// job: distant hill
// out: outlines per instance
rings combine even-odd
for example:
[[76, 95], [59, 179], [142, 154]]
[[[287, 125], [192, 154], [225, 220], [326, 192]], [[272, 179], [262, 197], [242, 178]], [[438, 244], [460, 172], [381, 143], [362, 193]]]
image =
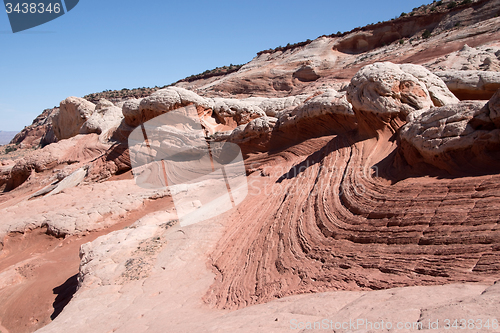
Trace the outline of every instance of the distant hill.
[[0, 131], [0, 145], [4, 145], [9, 143], [14, 137], [18, 132], [16, 131]]

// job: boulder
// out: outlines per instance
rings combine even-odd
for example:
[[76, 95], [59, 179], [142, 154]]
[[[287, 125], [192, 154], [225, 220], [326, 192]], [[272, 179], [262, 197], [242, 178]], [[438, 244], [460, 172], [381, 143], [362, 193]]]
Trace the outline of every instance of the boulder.
[[451, 92], [443, 81], [436, 75], [427, 70], [421, 66], [412, 64], [401, 64], [400, 67], [403, 71], [410, 74], [414, 76], [419, 80], [424, 83], [428, 91], [434, 106], [438, 107], [443, 106], [449, 104], [454, 104], [459, 102], [459, 99]]
[[141, 122], [140, 104], [142, 100], [143, 99], [130, 99], [132, 100], [128, 100], [123, 104], [122, 108], [122, 112], [126, 124], [133, 127], [138, 126]]
[[97, 102], [95, 110], [99, 110], [109, 108], [115, 106], [112, 102], [106, 99], [102, 98]]
[[262, 108], [258, 105], [260, 100], [256, 103], [256, 101], [246, 100], [229, 99], [215, 98], [214, 113], [218, 116], [219, 121], [230, 126], [232, 122], [237, 125], [241, 125], [249, 123], [251, 120], [265, 116], [267, 115]]
[[81, 126], [87, 121], [94, 112], [96, 105], [84, 99], [76, 97], [69, 97], [61, 102], [59, 110], [53, 117], [53, 125], [55, 136], [60, 140], [67, 139], [79, 134]]
[[[255, 119], [244, 125], [240, 125], [232, 132], [229, 138], [229, 141], [240, 144], [242, 143], [246, 143], [250, 141], [258, 141], [264, 143], [268, 140], [278, 120], [277, 118], [265, 116]], [[262, 137], [268, 137], [265, 139]]]
[[127, 124], [133, 126], [137, 126], [141, 123], [149, 120], [167, 112], [178, 108], [193, 104], [204, 109], [209, 109], [213, 108], [213, 103], [210, 99], [206, 99], [186, 89], [175, 87], [170, 87], [156, 91], [150, 96], [145, 98], [140, 102], [138, 111], [133, 104], [128, 104], [124, 114]]
[[456, 70], [454, 71], [442, 71], [436, 72], [436, 75], [440, 77], [446, 84], [451, 91], [461, 100], [489, 100], [500, 87], [500, 73], [498, 72], [474, 70]]
[[435, 106], [455, 101], [452, 95], [439, 79], [423, 67], [416, 65], [399, 65], [388, 62], [366, 65], [353, 77], [350, 84], [347, 88], [347, 100], [351, 103], [358, 119], [360, 133], [371, 135], [385, 128], [391, 128], [394, 133], [404, 122], [407, 116], [416, 110], [428, 109]]
[[119, 126], [121, 122], [124, 117], [121, 109], [113, 105], [104, 107], [104, 104], [98, 104], [95, 111], [84, 124], [83, 123], [80, 130], [80, 134], [87, 134], [94, 133], [99, 134], [102, 142], [109, 139], [113, 131]]
[[293, 77], [298, 79], [300, 81], [305, 82], [309, 82], [314, 81], [320, 78], [320, 76], [318, 75], [313, 67], [306, 65], [301, 67], [298, 70], [293, 73]]
[[447, 171], [451, 174], [472, 173], [482, 173], [497, 170], [500, 165], [499, 155], [500, 139], [500, 131], [495, 111], [498, 104], [492, 103], [490, 110], [490, 105], [480, 101], [464, 101], [456, 104], [425, 110], [417, 111], [409, 115], [408, 122], [400, 131], [402, 151], [406, 160], [411, 166], [423, 162]]

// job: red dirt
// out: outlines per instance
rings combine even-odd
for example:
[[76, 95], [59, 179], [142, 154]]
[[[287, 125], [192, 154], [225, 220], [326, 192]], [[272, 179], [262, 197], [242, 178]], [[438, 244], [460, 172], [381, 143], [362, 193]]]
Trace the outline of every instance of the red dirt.
[[[24, 234], [18, 233], [10, 234], [4, 238], [4, 246], [0, 254], [0, 274], [17, 265], [16, 271], [22, 276], [22, 282], [0, 289], [0, 322], [0, 329], [2, 333], [25, 333], [32, 332], [48, 324], [51, 319], [60, 300], [56, 301], [56, 293], [64, 294], [64, 287], [68, 288], [74, 287], [75, 277], [79, 270], [79, 250], [81, 245], [113, 231], [122, 229], [130, 225], [140, 218], [152, 212], [173, 206], [171, 197], [165, 197], [160, 199], [145, 201], [142, 207], [122, 217], [116, 224], [109, 228], [95, 232], [84, 233], [60, 239], [47, 235], [45, 229], [37, 229]], [[53, 289], [65, 284], [63, 288]]]

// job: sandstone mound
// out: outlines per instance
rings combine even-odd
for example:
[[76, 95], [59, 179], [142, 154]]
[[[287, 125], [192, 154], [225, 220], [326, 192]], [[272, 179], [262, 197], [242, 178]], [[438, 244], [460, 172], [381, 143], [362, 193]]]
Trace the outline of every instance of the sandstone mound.
[[113, 132], [118, 128], [123, 118], [122, 108], [117, 107], [112, 103], [108, 101], [103, 99], [97, 103], [94, 113], [82, 124], [80, 131], [81, 134], [87, 134], [94, 133], [99, 134], [102, 141], [104, 142], [111, 137]]
[[[0, 298], [0, 330], [18, 331], [22, 324], [26, 331], [49, 323], [52, 301], [55, 319], [40, 332], [183, 331], [289, 331], [294, 320], [315, 320], [324, 317], [342, 321], [363, 315], [369, 320], [413, 321], [422, 332], [433, 332], [429, 321], [460, 315], [486, 320], [497, 315], [500, 256], [499, 202], [500, 89], [487, 101], [458, 101], [453, 85], [434, 74], [438, 71], [456, 71], [471, 78], [463, 81], [479, 92], [493, 93], [492, 87], [473, 80], [497, 72], [499, 19], [497, 15], [499, 0], [482, 0], [449, 9], [440, 8], [427, 16], [418, 14], [381, 24], [260, 53], [252, 61], [229, 74], [208, 76], [198, 80], [186, 80], [138, 99], [88, 102], [74, 97], [66, 99], [52, 119], [46, 114], [37, 124], [56, 134], [58, 141], [38, 150], [3, 157], [0, 166]], [[211, 199], [217, 194], [211, 182], [200, 182], [198, 176], [214, 171], [219, 151], [200, 154], [201, 146], [221, 147], [228, 142], [237, 143], [243, 152], [247, 184], [247, 197], [189, 225], [182, 224], [182, 206], [173, 207], [173, 199], [193, 189]], [[182, 184], [158, 190], [139, 187], [133, 179], [127, 142], [148, 148], [148, 158], [179, 157], [171, 180]], [[190, 110], [186, 125], [160, 122], [180, 109]], [[43, 282], [44, 308], [32, 315], [41, 294], [36, 291]], [[41, 136], [25, 131], [26, 145]], [[206, 202], [187, 200], [189, 207], [202, 207]], [[166, 170], [159, 167], [151, 176], [156, 179]], [[49, 280], [52, 271], [59, 273], [57, 280]], [[232, 187], [225, 178], [224, 192]], [[183, 158], [196, 161], [189, 167]], [[211, 161], [202, 169], [200, 160]], [[72, 248], [72, 254], [59, 250]]]
[[[385, 171], [376, 166], [380, 161], [392, 158], [399, 147], [394, 137], [405, 122], [410, 121], [401, 131], [401, 141], [409, 140], [421, 149], [439, 149], [443, 151], [466, 148], [484, 157], [486, 152], [475, 148], [484, 146], [485, 140], [491, 140], [487, 147], [498, 153], [497, 129], [485, 128], [490, 132], [470, 135], [469, 121], [495, 108], [496, 98], [484, 110], [482, 102], [453, 104], [435, 108], [426, 84], [415, 76], [403, 71], [404, 66], [383, 63], [367, 66], [354, 76], [347, 91], [359, 124], [361, 136], [345, 134], [308, 140], [277, 153], [254, 157], [249, 160], [265, 177], [259, 181], [259, 191], [245, 201], [231, 218], [228, 230], [212, 255], [212, 262], [217, 278], [205, 300], [221, 308], [236, 308], [297, 293], [331, 290], [382, 289], [389, 285], [439, 284], [454, 281], [491, 281], [496, 278], [499, 231], [496, 227], [496, 199], [490, 197], [495, 191], [499, 179], [497, 174], [470, 178], [414, 179], [387, 183]], [[436, 104], [457, 101], [442, 83], [432, 86], [434, 92]], [[440, 165], [434, 154], [429, 162], [440, 168], [454, 170], [457, 164], [443, 153]], [[254, 236], [243, 241], [232, 238], [236, 232]], [[259, 212], [247, 216], [241, 212], [252, 210], [251, 206], [260, 206]], [[266, 199], [265, 205], [259, 200], [263, 192]], [[452, 145], [453, 135], [459, 140], [457, 145]], [[240, 264], [248, 267], [243, 271], [236, 269]], [[439, 249], [446, 244], [446, 250]]]
[[491, 103], [485, 104], [481, 102], [467, 102], [416, 112], [409, 116], [409, 122], [401, 129], [402, 148], [409, 164], [415, 164], [422, 161], [448, 171], [451, 174], [471, 174], [485, 172], [495, 172], [499, 166], [500, 131], [497, 120], [495, 110], [497, 100], [493, 99]]
[[460, 71], [451, 71], [435, 72], [446, 84], [451, 91], [462, 100], [467, 99], [473, 100], [474, 99], [489, 99], [500, 87], [500, 73], [498, 72], [471, 70], [464, 70]]
[[458, 101], [439, 78], [421, 66], [413, 65], [398, 65], [386, 62], [384, 63], [377, 63], [363, 67], [353, 78], [347, 89], [347, 98], [352, 104], [358, 119], [361, 133], [370, 134], [388, 127], [395, 132], [406, 118], [410, 114], [416, 110], [426, 109]]
[[95, 109], [95, 104], [78, 97], [69, 97], [60, 103], [59, 111], [54, 115], [53, 122], [54, 130], [56, 137], [60, 140], [72, 137], [78, 134], [83, 123], [91, 116]]

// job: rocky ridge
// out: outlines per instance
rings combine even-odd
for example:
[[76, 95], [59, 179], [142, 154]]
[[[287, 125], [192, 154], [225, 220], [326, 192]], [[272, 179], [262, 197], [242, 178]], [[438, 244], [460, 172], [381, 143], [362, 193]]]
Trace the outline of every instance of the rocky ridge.
[[[40, 332], [81, 331], [161, 331], [167, 327], [174, 331], [289, 330], [293, 321], [317, 321], [325, 317], [339, 322], [356, 318], [421, 323], [423, 331], [431, 331], [430, 322], [461, 314], [489, 320], [497, 314], [500, 248], [498, 174], [500, 131], [500, 90], [494, 88], [499, 57], [497, 0], [475, 2], [463, 8], [426, 17], [412, 27], [410, 16], [393, 24], [409, 24], [410, 36], [397, 36], [397, 42], [380, 46], [382, 26], [333, 37], [324, 37], [294, 48], [263, 53], [234, 73], [186, 82], [155, 91], [151, 95], [119, 102], [100, 100], [95, 103], [71, 96], [41, 118], [24, 134], [53, 131], [56, 141], [13, 160], [3, 160], [0, 169], [0, 212], [5, 218], [0, 227], [3, 250], [0, 254], [0, 294], [8, 301], [0, 309], [1, 331], [21, 331], [7, 305], [16, 303], [15, 292], [32, 283], [29, 273], [44, 263], [29, 258], [14, 262], [11, 239], [16, 235], [27, 237], [41, 229], [53, 239], [79, 237], [127, 220], [129, 225], [81, 246], [76, 292], [64, 310]], [[180, 226], [170, 201], [139, 218], [134, 214], [147, 203], [168, 198], [183, 188], [158, 191], [137, 187], [132, 179], [126, 136], [138, 125], [183, 107], [195, 107], [207, 142], [231, 142], [240, 145], [245, 161], [249, 191], [243, 203], [220, 215], [190, 226]], [[422, 28], [435, 27], [429, 39], [416, 37]], [[27, 332], [44, 326], [23, 318]], [[466, 93], [480, 100], [461, 101]]]

